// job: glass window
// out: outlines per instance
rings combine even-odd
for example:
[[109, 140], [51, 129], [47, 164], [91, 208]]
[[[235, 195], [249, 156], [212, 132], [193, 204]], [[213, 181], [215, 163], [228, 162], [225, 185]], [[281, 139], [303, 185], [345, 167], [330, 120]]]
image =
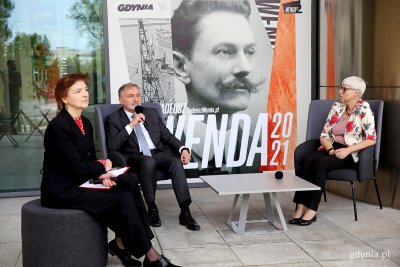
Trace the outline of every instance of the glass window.
[[102, 0], [96, 0], [38, 0], [34, 1], [26, 0], [1, 0], [0, 5], [0, 154], [0, 194], [6, 192], [38, 191], [40, 187], [43, 156], [43, 137], [47, 124], [56, 114], [57, 110], [54, 95], [55, 84], [58, 78], [67, 73], [89, 73], [91, 77], [89, 84], [90, 92], [90, 107], [84, 114], [94, 122], [94, 104], [105, 103], [103, 32]]

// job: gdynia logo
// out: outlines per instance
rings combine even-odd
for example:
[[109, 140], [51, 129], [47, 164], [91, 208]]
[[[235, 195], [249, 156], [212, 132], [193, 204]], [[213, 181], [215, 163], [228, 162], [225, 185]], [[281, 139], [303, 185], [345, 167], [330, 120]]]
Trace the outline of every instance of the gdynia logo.
[[153, 10], [153, 4], [120, 4], [118, 7], [118, 11], [132, 11], [149, 10]]
[[295, 1], [283, 4], [284, 13], [287, 14], [303, 13], [299, 10], [301, 10], [301, 5], [300, 0], [296, 0], [298, 1]]

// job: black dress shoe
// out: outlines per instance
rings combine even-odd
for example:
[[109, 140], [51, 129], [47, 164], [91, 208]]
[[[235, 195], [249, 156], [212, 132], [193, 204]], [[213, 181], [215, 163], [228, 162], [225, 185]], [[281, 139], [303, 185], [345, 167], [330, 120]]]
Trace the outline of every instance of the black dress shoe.
[[186, 228], [193, 231], [195, 230], [199, 230], [200, 228], [200, 226], [199, 225], [191, 215], [190, 211], [186, 211], [188, 212], [181, 212], [179, 216], [179, 223], [182, 225], [186, 226]]
[[113, 256], [117, 256], [120, 259], [124, 266], [137, 267], [138, 267], [142, 266], [141, 262], [133, 258], [127, 250], [119, 248], [117, 244], [115, 239], [108, 243], [107, 249], [109, 253]]
[[300, 218], [293, 218], [287, 222], [290, 224], [293, 224], [298, 225], [300, 220], [302, 219]]
[[307, 226], [316, 221], [317, 219], [316, 214], [312, 219], [308, 220], [300, 219], [298, 223], [298, 225], [303, 226]]
[[153, 227], [160, 227], [161, 225], [161, 221], [159, 216], [158, 209], [156, 208], [154, 209], [153, 209], [148, 212], [150, 221], [150, 225]]
[[180, 267], [180, 266], [172, 264], [167, 258], [162, 255], [161, 255], [159, 260], [150, 262], [145, 256], [145, 258], [143, 262], [143, 267]]

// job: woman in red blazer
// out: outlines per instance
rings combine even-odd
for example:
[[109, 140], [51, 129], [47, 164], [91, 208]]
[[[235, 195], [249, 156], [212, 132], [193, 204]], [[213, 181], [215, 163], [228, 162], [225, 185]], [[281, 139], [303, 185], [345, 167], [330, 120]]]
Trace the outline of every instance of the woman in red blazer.
[[[139, 258], [145, 255], [143, 266], [175, 266], [153, 248], [150, 240], [154, 237], [150, 228], [144, 205], [138, 186], [137, 178], [131, 174], [123, 174], [117, 177], [116, 181], [111, 180], [111, 174], [106, 172], [112, 167], [111, 160], [96, 160], [92, 125], [88, 119], [82, 116], [82, 111], [88, 106], [89, 98], [87, 83], [89, 78], [87, 74], [69, 74], [62, 77], [57, 83], [55, 90], [55, 96], [60, 113], [50, 122], [46, 130], [44, 141], [45, 153], [44, 151], [43, 174], [41, 189], [41, 201], [43, 206], [51, 208], [68, 208], [84, 210], [116, 233], [116, 238], [108, 244], [108, 250], [110, 254], [118, 256], [125, 266], [141, 266], [141, 262], [136, 260], [132, 256]], [[111, 190], [93, 190], [78, 187], [89, 179], [102, 179], [105, 186], [110, 186]]]

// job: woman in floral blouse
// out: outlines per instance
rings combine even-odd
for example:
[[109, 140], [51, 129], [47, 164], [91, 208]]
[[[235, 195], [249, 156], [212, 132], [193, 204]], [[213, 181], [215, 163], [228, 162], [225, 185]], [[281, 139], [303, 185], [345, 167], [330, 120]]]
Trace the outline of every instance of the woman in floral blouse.
[[324, 190], [327, 173], [332, 170], [346, 168], [354, 168], [359, 158], [358, 151], [375, 144], [376, 136], [374, 116], [369, 104], [361, 98], [365, 91], [366, 85], [364, 80], [354, 75], [343, 80], [342, 84], [339, 90], [340, 102], [334, 102], [329, 113], [320, 137], [321, 146], [314, 152], [305, 158], [298, 173], [300, 177], [313, 183], [321, 187], [320, 191], [302, 191], [296, 192], [293, 201], [297, 204], [297, 208], [292, 219], [288, 223], [304, 226], [309, 225], [316, 220], [316, 214], [323, 190]]

